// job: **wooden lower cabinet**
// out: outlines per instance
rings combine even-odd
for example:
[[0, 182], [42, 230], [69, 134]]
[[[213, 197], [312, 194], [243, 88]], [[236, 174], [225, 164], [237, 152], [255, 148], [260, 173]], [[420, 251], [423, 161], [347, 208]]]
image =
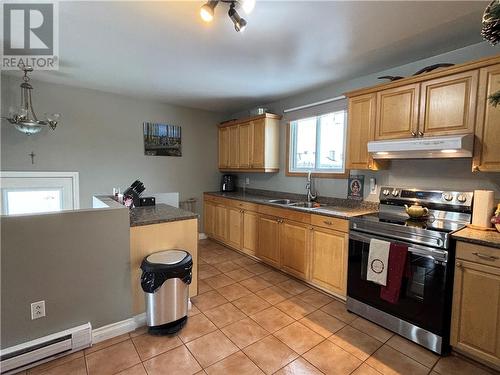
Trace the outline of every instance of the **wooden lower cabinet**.
[[259, 217], [257, 213], [249, 211], [243, 211], [243, 226], [242, 230], [243, 236], [241, 250], [245, 253], [250, 255], [255, 256], [258, 245], [258, 219]]
[[227, 235], [226, 240], [229, 245], [238, 249], [241, 247], [242, 237], [243, 213], [241, 209], [229, 207], [226, 212], [227, 224]]
[[227, 211], [225, 206], [220, 204], [216, 204], [215, 209], [213, 235], [215, 239], [225, 242], [226, 238]]
[[213, 202], [209, 201], [205, 201], [204, 204], [204, 231], [207, 236], [211, 237], [214, 235], [215, 219], [215, 212], [216, 206]]
[[346, 296], [347, 280], [347, 261], [348, 233], [340, 232], [334, 230], [324, 229], [317, 227], [313, 227], [311, 243], [311, 271], [310, 280], [314, 283], [326, 289], [334, 292], [342, 296]]
[[280, 224], [280, 236], [279, 244], [281, 256], [281, 263], [283, 270], [301, 279], [305, 280], [308, 278], [309, 250], [310, 252], [309, 240], [310, 226], [305, 224], [293, 222], [294, 221], [283, 220]]
[[280, 237], [279, 233], [280, 229], [280, 219], [276, 217], [265, 215], [261, 215], [258, 220], [258, 245], [256, 255], [264, 261], [278, 268], [280, 267], [280, 248], [279, 243]]
[[492, 266], [460, 259], [458, 252], [455, 269], [453, 299], [453, 307], [451, 333], [451, 344], [456, 350], [488, 364], [500, 371], [500, 267]]

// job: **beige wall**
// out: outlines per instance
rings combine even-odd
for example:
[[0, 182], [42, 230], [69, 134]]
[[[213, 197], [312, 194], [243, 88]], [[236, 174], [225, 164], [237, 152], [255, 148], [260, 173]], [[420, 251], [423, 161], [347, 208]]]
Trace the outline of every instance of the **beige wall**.
[[[113, 209], [83, 210], [51, 214], [8, 216], [1, 217], [1, 347], [5, 348], [82, 324], [88, 322], [95, 328], [133, 317], [130, 284], [130, 255], [129, 214], [126, 208]], [[47, 317], [31, 320], [30, 303], [45, 300]]]

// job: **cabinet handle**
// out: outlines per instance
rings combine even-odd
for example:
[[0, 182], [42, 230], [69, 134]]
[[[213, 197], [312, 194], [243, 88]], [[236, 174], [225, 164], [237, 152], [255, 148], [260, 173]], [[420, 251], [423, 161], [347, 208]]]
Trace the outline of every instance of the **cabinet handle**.
[[462, 266], [462, 263], [460, 262], [456, 262], [456, 266], [459, 268], [463, 267]]
[[418, 134], [421, 138], [422, 137], [424, 136], [424, 133], [421, 131], [419, 131]]
[[371, 164], [369, 161], [367, 164], [367, 169], [372, 169]]
[[478, 172], [479, 171], [479, 167], [477, 165], [473, 165], [472, 170], [474, 172]]
[[324, 223], [324, 224], [328, 225], [332, 225], [333, 223], [330, 221], [325, 221], [327, 220], [323, 221]]
[[489, 255], [476, 252], [473, 252], [472, 254], [480, 258], [491, 261], [495, 261], [499, 259], [498, 257]]
[[311, 227], [308, 229], [313, 230], [314, 230], [314, 227]]
[[417, 134], [413, 131], [411, 131], [411, 135], [414, 137], [416, 137]]

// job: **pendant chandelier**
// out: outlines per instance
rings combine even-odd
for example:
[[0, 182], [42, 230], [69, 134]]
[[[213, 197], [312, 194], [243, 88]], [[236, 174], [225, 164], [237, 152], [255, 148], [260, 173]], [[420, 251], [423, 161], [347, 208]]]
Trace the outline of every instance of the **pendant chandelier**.
[[255, 5], [255, 0], [210, 0], [200, 8], [200, 15], [202, 19], [206, 22], [211, 22], [214, 17], [215, 9], [219, 2], [224, 3], [229, 3], [229, 8], [228, 15], [234, 25], [236, 32], [243, 32], [247, 25], [247, 21], [241, 17], [236, 9], [237, 6], [242, 8], [246, 14], [249, 14], [253, 9]]
[[21, 102], [20, 106], [16, 111], [12, 108], [10, 109], [8, 117], [1, 117], [11, 123], [19, 131], [28, 135], [39, 133], [46, 125], [54, 131], [57, 125], [61, 114], [45, 114], [45, 120], [39, 120], [34, 111], [32, 101], [32, 96], [33, 86], [29, 83], [30, 79], [28, 73], [33, 71], [33, 67], [22, 64], [18, 67], [24, 72], [23, 81], [20, 85], [21, 91]]

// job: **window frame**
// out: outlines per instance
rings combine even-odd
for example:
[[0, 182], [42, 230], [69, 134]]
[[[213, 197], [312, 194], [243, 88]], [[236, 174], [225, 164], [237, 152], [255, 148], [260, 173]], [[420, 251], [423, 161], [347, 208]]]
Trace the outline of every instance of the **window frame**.
[[[344, 172], [339, 173], [331, 172], [331, 170], [326, 170], [323, 172], [317, 170], [313, 170], [311, 176], [318, 178], [328, 178], [333, 179], [337, 178], [342, 179], [349, 177], [350, 171], [347, 167], [347, 146], [346, 142], [347, 138], [347, 123], [348, 125], [347, 116], [348, 114], [346, 109], [341, 109], [345, 112], [344, 135]], [[295, 171], [291, 169], [292, 165], [292, 155], [289, 153], [292, 151], [291, 138], [292, 133], [291, 130], [291, 123], [294, 121], [288, 121], [286, 127], [286, 153], [285, 157], [286, 161], [286, 166], [285, 175], [289, 177], [306, 177], [309, 173], [306, 171]], [[310, 117], [314, 117], [317, 119], [324, 114], [322, 114], [318, 114]], [[320, 135], [317, 132], [316, 137], [316, 141], [317, 143]], [[325, 114], [330, 113], [336, 112], [338, 111], [333, 111], [325, 113]], [[315, 156], [318, 158], [318, 155]]]

